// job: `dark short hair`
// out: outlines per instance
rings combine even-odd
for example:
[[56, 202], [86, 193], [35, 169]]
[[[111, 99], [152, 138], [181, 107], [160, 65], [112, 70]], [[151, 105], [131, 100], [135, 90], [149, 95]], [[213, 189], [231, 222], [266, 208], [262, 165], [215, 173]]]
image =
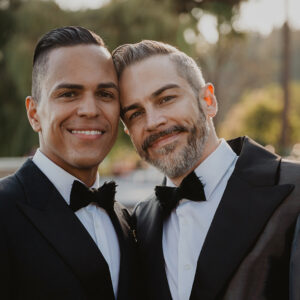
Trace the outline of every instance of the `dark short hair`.
[[195, 93], [196, 95], [201, 88], [205, 86], [205, 82], [201, 71], [195, 60], [190, 57], [183, 52], [172, 46], [168, 44], [156, 41], [148, 40], [144, 40], [140, 42], [135, 44], [125, 44], [118, 47], [112, 52], [112, 56], [119, 80], [126, 67], [141, 61], [155, 55], [168, 55], [170, 59], [175, 65], [178, 75], [185, 79], [190, 85]]
[[40, 38], [35, 48], [33, 59], [32, 84], [32, 95], [35, 100], [38, 101], [40, 97], [41, 93], [41, 88], [40, 83], [46, 73], [47, 69], [48, 54], [51, 50], [62, 47], [74, 46], [84, 44], [94, 44], [105, 48], [105, 45], [101, 37], [89, 30], [85, 28], [78, 26], [66, 26], [68, 27], [63, 27], [52, 30], [47, 33]]

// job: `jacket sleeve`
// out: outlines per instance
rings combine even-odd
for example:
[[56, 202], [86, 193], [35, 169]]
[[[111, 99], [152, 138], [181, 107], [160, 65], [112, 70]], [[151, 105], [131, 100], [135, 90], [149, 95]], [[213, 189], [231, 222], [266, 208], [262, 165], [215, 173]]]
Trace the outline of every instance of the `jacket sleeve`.
[[300, 298], [300, 215], [299, 215], [297, 220], [294, 237], [292, 245], [291, 257], [290, 262], [290, 300], [299, 300]]

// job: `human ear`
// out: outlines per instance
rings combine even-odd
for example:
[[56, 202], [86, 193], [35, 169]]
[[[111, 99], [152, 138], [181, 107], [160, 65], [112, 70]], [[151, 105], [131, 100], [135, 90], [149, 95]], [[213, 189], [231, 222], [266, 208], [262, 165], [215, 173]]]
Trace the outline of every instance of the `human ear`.
[[214, 92], [214, 88], [212, 84], [211, 83], [207, 83], [204, 88], [204, 92], [203, 99], [205, 103], [205, 108], [206, 112], [209, 117], [214, 117], [216, 114], [218, 109], [217, 105], [217, 101]]
[[25, 103], [27, 114], [28, 119], [34, 131], [37, 132], [41, 131], [41, 128], [39, 118], [37, 112], [37, 102], [31, 96], [27, 96], [25, 102]]
[[124, 131], [127, 135], [131, 135], [129, 133], [129, 131], [122, 117], [121, 120], [121, 121], [124, 127], [123, 131], [124, 129]]
[[124, 132], [128, 135], [130, 135], [129, 132], [128, 128], [124, 125]]

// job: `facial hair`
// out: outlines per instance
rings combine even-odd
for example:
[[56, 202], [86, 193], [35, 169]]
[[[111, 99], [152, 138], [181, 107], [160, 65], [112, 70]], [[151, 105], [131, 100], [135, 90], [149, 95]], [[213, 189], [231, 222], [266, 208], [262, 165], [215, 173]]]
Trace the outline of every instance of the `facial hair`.
[[[147, 137], [142, 145], [141, 149], [137, 149], [140, 156], [155, 167], [157, 168], [170, 178], [176, 178], [186, 173], [197, 165], [203, 154], [206, 142], [208, 138], [209, 130], [205, 115], [201, 107], [199, 105], [199, 117], [195, 125], [189, 128], [179, 125], [174, 126], [160, 132]], [[177, 140], [155, 151], [161, 156], [158, 159], [150, 156], [148, 149], [156, 140], [163, 136], [173, 133], [174, 132], [188, 132], [187, 142], [183, 149], [177, 153], [176, 152]]]

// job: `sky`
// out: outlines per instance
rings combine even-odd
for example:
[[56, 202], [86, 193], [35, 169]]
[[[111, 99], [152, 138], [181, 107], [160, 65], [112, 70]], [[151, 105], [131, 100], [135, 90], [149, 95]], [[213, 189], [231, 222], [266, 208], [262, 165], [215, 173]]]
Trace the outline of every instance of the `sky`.
[[[239, 19], [235, 23], [236, 28], [247, 31], [248, 30], [260, 32], [262, 34], [267, 35], [275, 28], [281, 27], [285, 20], [286, 12], [286, 3], [288, 3], [288, 11], [289, 23], [293, 29], [300, 29], [300, 19], [299, 15], [300, 9], [300, 0], [249, 0], [246, 2], [242, 3], [240, 12], [241, 12]], [[54, 0], [59, 4], [61, 8], [65, 9], [76, 10], [90, 8], [99, 8], [110, 0]], [[206, 15], [200, 19], [198, 26], [199, 30], [207, 40], [209, 42], [214, 43], [219, 38], [215, 28], [216, 22], [212, 16]]]
[[241, 8], [240, 27], [243, 29], [248, 29], [258, 31], [264, 34], [269, 34], [274, 27], [281, 27], [285, 20], [286, 11], [285, 7], [287, 2], [288, 6], [288, 11], [289, 23], [293, 28], [300, 29], [300, 20], [299, 16], [300, 10], [300, 0], [250, 0], [242, 4]]

